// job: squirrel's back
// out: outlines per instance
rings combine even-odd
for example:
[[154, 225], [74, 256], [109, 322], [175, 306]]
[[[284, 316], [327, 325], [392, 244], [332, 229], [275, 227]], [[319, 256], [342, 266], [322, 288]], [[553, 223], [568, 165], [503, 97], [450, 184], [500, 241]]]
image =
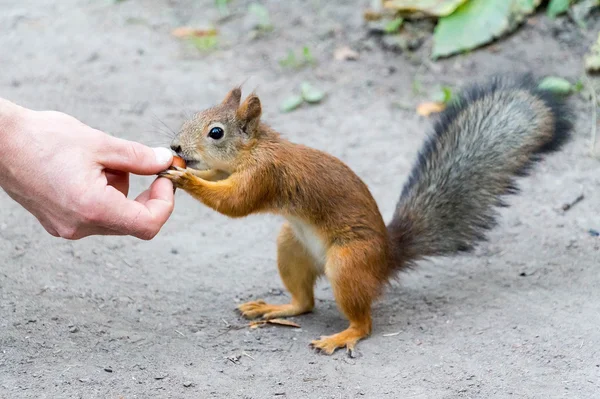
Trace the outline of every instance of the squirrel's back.
[[531, 166], [541, 158], [541, 154], [558, 150], [568, 140], [571, 130], [570, 113], [563, 102], [550, 92], [538, 88], [538, 82], [528, 76], [517, 78], [497, 77], [483, 85], [474, 85], [467, 89], [440, 115], [433, 132], [422, 148], [408, 180], [404, 187], [392, 221], [388, 228], [400, 267], [409, 266], [414, 261], [425, 257], [449, 255], [472, 249], [477, 242], [485, 239], [485, 233], [495, 225], [496, 213], [495, 207], [506, 206], [501, 197], [516, 192], [515, 177], [526, 175]]

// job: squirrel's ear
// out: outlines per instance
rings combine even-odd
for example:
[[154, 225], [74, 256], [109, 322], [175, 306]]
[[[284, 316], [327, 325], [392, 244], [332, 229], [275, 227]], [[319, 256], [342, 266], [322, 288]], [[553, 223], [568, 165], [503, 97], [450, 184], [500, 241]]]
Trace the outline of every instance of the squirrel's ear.
[[242, 123], [242, 128], [246, 133], [251, 134], [257, 129], [259, 123], [262, 110], [261, 105], [259, 98], [256, 95], [252, 94], [246, 98], [246, 99], [243, 103], [239, 108], [237, 112], [237, 117]]
[[226, 107], [236, 109], [239, 107], [241, 98], [241, 91], [240, 87], [236, 87], [229, 92], [224, 99], [221, 104]]

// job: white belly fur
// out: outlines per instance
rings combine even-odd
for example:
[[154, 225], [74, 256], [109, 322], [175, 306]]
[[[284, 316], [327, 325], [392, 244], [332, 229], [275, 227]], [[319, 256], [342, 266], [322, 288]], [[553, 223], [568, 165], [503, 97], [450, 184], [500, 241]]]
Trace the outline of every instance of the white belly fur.
[[287, 218], [298, 240], [302, 243], [306, 250], [314, 259], [317, 266], [322, 269], [324, 267], [326, 259], [326, 247], [314, 228], [300, 219], [292, 218]]

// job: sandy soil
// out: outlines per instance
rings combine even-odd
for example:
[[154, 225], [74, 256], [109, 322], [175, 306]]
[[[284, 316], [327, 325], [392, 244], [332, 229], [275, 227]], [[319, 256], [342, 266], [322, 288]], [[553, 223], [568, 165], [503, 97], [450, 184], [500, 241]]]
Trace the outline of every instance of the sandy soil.
[[[522, 185], [523, 191], [502, 214], [501, 222], [474, 254], [429, 262], [402, 278], [374, 308], [374, 335], [359, 345], [359, 358], [351, 359], [342, 351], [330, 357], [315, 354], [306, 346], [311, 339], [345, 328], [326, 281], [318, 285], [316, 312], [294, 319], [302, 329], [271, 327], [250, 330], [234, 310], [239, 302], [255, 297], [282, 303], [287, 299], [275, 267], [275, 239], [281, 220], [266, 215], [231, 221], [178, 192], [173, 216], [154, 241], [98, 237], [72, 242], [51, 238], [27, 212], [0, 193], [0, 398], [358, 398], [593, 398], [600, 391], [600, 238], [589, 235], [589, 229], [600, 230], [600, 162], [589, 157], [590, 104], [573, 97], [577, 115], [575, 138], [563, 152], [546, 159]], [[598, 17], [584, 33], [565, 20], [553, 22], [540, 15], [516, 34], [490, 47], [466, 55], [420, 66], [432, 45], [429, 41], [413, 56], [385, 51], [365, 31], [360, 14], [368, 1], [265, 1], [275, 22], [276, 32], [252, 41], [246, 1], [234, 1], [234, 17], [217, 25], [223, 31], [220, 50], [204, 55], [169, 36], [175, 26], [204, 24], [218, 16], [212, 1], [127, 1], [117, 4], [107, 0], [23, 1], [0, 0], [0, 95], [31, 108], [65, 111], [93, 126], [116, 135], [154, 145], [168, 145], [167, 127], [175, 131], [188, 113], [218, 102], [229, 88], [245, 80], [246, 92], [256, 88], [264, 103], [265, 119], [289, 138], [328, 151], [348, 163], [369, 185], [388, 220], [402, 185], [431, 121], [416, 115], [413, 107], [425, 98], [412, 93], [415, 78], [428, 91], [440, 84], [455, 86], [495, 72], [531, 70], [575, 79], [581, 74], [581, 58], [600, 27]], [[306, 79], [327, 90], [329, 96], [323, 104], [282, 115], [278, 105]], [[297, 71], [279, 66], [289, 49], [299, 50], [308, 44], [319, 65]], [[334, 61], [333, 50], [348, 45], [361, 52], [358, 62]], [[583, 192], [586, 198], [567, 213], [559, 208]], [[141, 191], [153, 178], [135, 178], [132, 193]]]

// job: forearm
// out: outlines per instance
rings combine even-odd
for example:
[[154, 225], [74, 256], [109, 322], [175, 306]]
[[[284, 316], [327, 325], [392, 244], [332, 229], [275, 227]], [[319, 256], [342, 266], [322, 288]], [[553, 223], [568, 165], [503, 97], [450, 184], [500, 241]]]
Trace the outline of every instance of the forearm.
[[[175, 186], [184, 190], [189, 194], [207, 206], [221, 213], [230, 217], [243, 217], [255, 212], [259, 207], [259, 203], [266, 200], [264, 194], [264, 186], [248, 183], [255, 181], [250, 174], [243, 175], [233, 174], [223, 180], [213, 182], [202, 179], [197, 176], [195, 171], [188, 169], [166, 170], [161, 175], [172, 180]], [[262, 185], [266, 184], [263, 180]]]

